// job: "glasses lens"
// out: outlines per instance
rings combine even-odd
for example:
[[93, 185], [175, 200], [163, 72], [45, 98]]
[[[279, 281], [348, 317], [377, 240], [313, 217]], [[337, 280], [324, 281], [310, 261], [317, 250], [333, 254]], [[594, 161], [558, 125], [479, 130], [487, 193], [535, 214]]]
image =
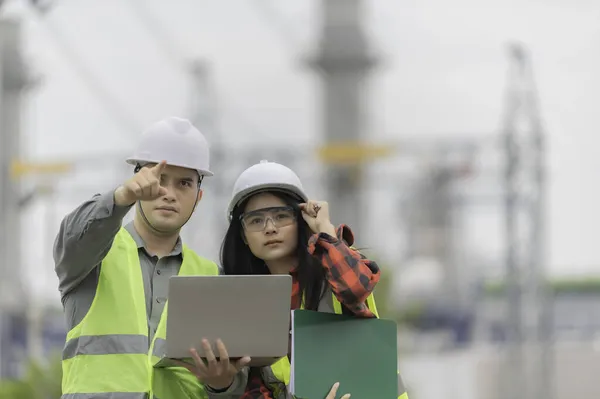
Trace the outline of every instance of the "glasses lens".
[[243, 215], [241, 221], [244, 227], [248, 231], [262, 231], [266, 226], [268, 221], [270, 220], [276, 228], [287, 226], [291, 224], [295, 221], [295, 214], [293, 209], [289, 207], [279, 207], [277, 208], [270, 208], [253, 211]]

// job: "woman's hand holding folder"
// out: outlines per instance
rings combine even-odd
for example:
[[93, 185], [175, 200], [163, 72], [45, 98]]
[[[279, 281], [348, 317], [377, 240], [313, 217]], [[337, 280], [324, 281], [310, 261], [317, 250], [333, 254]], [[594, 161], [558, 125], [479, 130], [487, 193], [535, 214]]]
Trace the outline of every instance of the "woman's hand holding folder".
[[[325, 399], [335, 399], [336, 397], [337, 391], [339, 387], [339, 383], [336, 382], [333, 386], [331, 390]], [[339, 399], [350, 399], [351, 395], [352, 394], [345, 394]]]

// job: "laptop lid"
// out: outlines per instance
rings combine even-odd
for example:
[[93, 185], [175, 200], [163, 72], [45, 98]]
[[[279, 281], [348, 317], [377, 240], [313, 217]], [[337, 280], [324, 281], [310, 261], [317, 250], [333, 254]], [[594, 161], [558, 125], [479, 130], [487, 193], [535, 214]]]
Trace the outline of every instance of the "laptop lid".
[[251, 365], [270, 365], [276, 359], [287, 355], [290, 323], [290, 304], [292, 285], [292, 277], [287, 275], [221, 276], [172, 276], [169, 282], [166, 357], [177, 359], [190, 358], [190, 348], [194, 347], [202, 358], [205, 354], [201, 344], [202, 339], [206, 337], [212, 344], [217, 359], [219, 355], [215, 342], [219, 338], [224, 342], [230, 358], [234, 359], [246, 356], [253, 358]]

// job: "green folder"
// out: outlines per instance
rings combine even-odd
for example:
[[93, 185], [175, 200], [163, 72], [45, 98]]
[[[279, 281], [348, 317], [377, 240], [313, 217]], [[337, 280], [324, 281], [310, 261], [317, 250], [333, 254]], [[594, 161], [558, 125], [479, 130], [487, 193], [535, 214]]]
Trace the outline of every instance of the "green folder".
[[353, 399], [398, 399], [397, 352], [397, 326], [394, 321], [382, 319], [367, 319], [341, 315], [304, 310], [293, 310], [292, 315], [292, 346], [290, 386], [291, 393], [300, 399], [324, 399], [335, 382], [340, 382], [337, 398], [349, 392]]

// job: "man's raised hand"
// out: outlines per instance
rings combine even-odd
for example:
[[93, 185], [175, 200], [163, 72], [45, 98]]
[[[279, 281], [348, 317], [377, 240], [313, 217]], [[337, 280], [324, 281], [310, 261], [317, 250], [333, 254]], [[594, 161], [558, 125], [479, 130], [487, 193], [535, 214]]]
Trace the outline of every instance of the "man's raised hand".
[[137, 173], [116, 189], [114, 194], [115, 204], [122, 206], [128, 206], [134, 204], [137, 200], [150, 201], [159, 198], [167, 194], [167, 190], [160, 185], [161, 176], [166, 166], [166, 161], [163, 161], [151, 167], [142, 167]]

